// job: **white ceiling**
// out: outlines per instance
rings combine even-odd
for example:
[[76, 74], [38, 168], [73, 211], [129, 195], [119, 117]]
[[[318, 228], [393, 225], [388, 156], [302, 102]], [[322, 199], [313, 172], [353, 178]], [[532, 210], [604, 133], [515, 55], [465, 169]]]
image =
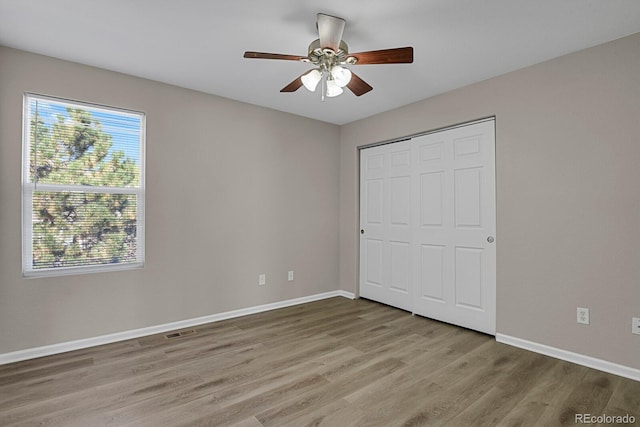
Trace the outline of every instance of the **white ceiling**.
[[[635, 33], [640, 31], [640, 0], [392, 0], [228, 0], [0, 0], [0, 45], [21, 49], [146, 78], [337, 124], [343, 124], [536, 63]], [[373, 91], [358, 98], [348, 91], [338, 97], [321, 102], [319, 93], [311, 93], [302, 88], [294, 93], [279, 93], [280, 89], [308, 69], [308, 65], [290, 61], [243, 59], [244, 50], [306, 55], [308, 44], [317, 37], [315, 22], [318, 11], [344, 18], [347, 22], [343, 37], [352, 52], [408, 46], [414, 46], [414, 64], [352, 66], [356, 73], [374, 87]]]

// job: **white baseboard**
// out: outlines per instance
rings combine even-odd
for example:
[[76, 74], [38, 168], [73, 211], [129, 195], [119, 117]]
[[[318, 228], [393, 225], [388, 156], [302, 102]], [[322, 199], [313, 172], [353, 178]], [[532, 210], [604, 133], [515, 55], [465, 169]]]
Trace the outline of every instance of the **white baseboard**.
[[336, 291], [338, 296], [341, 296], [350, 299], [355, 299], [355, 295], [354, 293], [342, 290], [337, 290], [339, 291]]
[[603, 360], [561, 349], [514, 337], [498, 333], [496, 336], [496, 341], [513, 346], [549, 356], [606, 372], [628, 378], [633, 380], [640, 381], [640, 369], [633, 368], [626, 366]]
[[66, 342], [0, 354], [0, 365], [82, 349], [141, 337], [190, 327], [277, 309], [340, 296], [354, 300], [354, 294], [343, 290], [339, 290], [267, 304], [235, 310], [217, 314], [168, 323], [154, 326], [83, 339]]

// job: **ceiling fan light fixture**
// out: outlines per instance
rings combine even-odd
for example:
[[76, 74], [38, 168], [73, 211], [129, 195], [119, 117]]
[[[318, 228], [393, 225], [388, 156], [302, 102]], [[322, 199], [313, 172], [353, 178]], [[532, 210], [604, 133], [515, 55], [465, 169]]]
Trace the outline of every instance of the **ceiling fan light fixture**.
[[314, 92], [318, 84], [322, 78], [322, 74], [319, 69], [313, 69], [301, 77], [302, 83], [309, 91]]
[[334, 97], [338, 96], [343, 93], [343, 89], [337, 83], [334, 79], [327, 79], [326, 86], [326, 96], [329, 97]]
[[270, 59], [296, 61], [313, 64], [316, 68], [301, 75], [280, 90], [280, 92], [289, 93], [297, 91], [300, 87], [304, 86], [313, 93], [321, 82], [321, 98], [323, 102], [326, 97], [334, 97], [340, 95], [346, 86], [355, 96], [361, 96], [371, 91], [372, 87], [356, 74], [343, 66], [374, 64], [407, 64], [413, 62], [413, 47], [409, 46], [405, 47], [359, 52], [350, 54], [348, 45], [342, 38], [346, 21], [342, 18], [321, 13], [317, 13], [316, 24], [319, 38], [309, 43], [307, 56], [248, 51], [244, 52], [244, 58]]
[[331, 75], [336, 84], [340, 87], [345, 87], [350, 82], [352, 75], [351, 71], [348, 69], [337, 65], [331, 68]]

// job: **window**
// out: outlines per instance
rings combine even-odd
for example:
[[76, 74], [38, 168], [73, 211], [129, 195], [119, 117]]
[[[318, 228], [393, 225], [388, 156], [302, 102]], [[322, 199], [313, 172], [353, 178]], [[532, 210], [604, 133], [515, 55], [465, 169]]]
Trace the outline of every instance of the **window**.
[[144, 263], [144, 175], [145, 117], [143, 113], [30, 94], [26, 94], [24, 100], [23, 129], [23, 171], [22, 175], [23, 213], [22, 229], [23, 249], [23, 275], [28, 276], [47, 276], [139, 267]]

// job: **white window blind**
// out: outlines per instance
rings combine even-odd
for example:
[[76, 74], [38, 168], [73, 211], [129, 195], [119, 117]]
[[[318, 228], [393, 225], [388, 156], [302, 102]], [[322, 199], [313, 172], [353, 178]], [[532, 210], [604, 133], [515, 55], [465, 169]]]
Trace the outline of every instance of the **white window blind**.
[[25, 276], [45, 276], [138, 267], [144, 264], [144, 177], [145, 117], [143, 113], [30, 94], [26, 94], [24, 100], [23, 129], [23, 272]]

